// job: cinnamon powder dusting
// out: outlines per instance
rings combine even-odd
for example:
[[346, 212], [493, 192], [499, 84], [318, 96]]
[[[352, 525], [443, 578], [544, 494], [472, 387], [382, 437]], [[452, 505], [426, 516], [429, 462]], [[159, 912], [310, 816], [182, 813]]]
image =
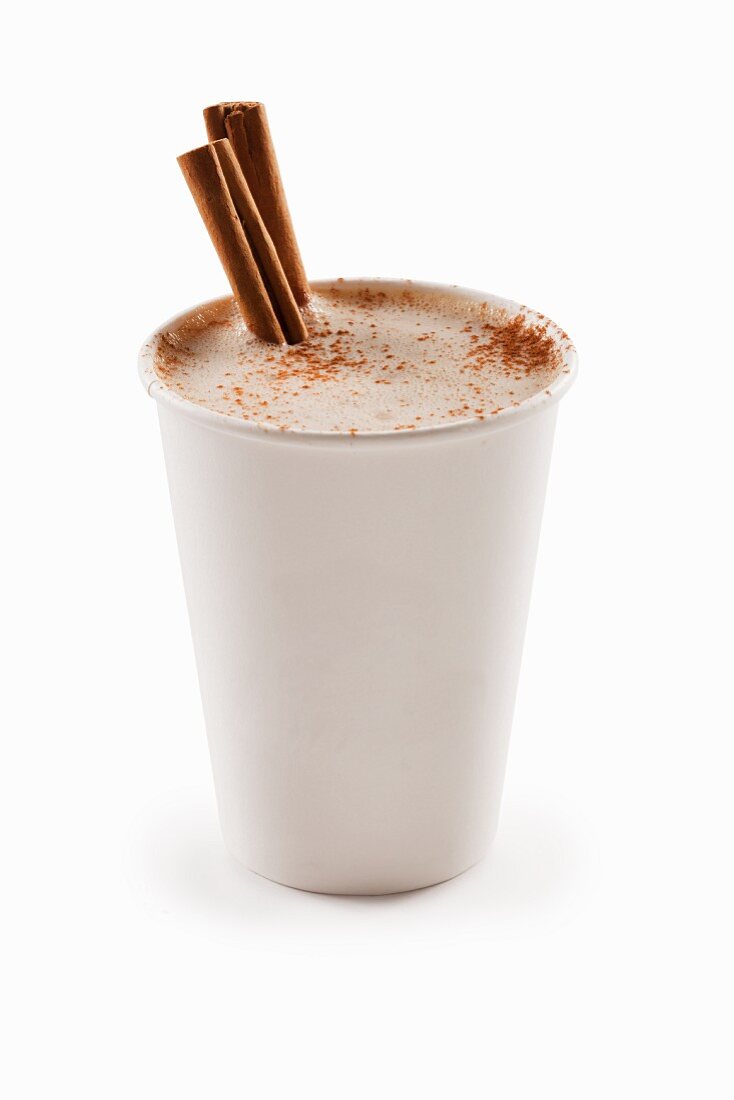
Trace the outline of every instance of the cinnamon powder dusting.
[[314, 294], [304, 312], [310, 338], [301, 344], [273, 346], [257, 339], [244, 326], [232, 298], [193, 311], [156, 338], [154, 365], [159, 379], [185, 399], [230, 416], [239, 417], [276, 430], [350, 433], [403, 432], [468, 420], [483, 420], [545, 391], [569, 369], [570, 340], [553, 322], [523, 307], [509, 307], [408, 284], [352, 283], [339, 280]]

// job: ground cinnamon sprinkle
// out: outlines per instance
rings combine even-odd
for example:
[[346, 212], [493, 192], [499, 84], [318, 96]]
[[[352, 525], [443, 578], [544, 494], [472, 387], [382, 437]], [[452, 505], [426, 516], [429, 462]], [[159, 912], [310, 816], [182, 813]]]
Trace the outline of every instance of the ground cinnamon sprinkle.
[[231, 298], [191, 312], [179, 325], [158, 335], [154, 366], [160, 379], [187, 399], [224, 413], [282, 430], [336, 431], [345, 433], [417, 431], [428, 420], [431, 427], [460, 420], [483, 420], [545, 391], [566, 371], [570, 340], [551, 321], [522, 307], [514, 312], [496, 304], [414, 288], [408, 282], [386, 291], [378, 285], [336, 283], [315, 295], [305, 312], [309, 339], [297, 345], [275, 345], [260, 342], [244, 328]]
[[483, 332], [487, 334], [486, 342], [476, 344], [467, 355], [470, 363], [477, 371], [490, 362], [495, 363], [499, 359], [508, 373], [520, 368], [527, 375], [547, 369], [549, 365], [561, 366], [561, 351], [556, 340], [549, 330], [550, 321], [531, 323], [521, 312], [503, 324], [488, 322], [482, 325]]

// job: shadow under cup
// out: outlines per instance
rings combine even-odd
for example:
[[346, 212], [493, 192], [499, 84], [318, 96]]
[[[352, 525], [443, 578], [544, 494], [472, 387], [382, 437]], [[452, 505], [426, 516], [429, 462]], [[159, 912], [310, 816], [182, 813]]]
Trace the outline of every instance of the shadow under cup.
[[[150, 342], [141, 355], [141, 375], [157, 405], [224, 840], [234, 856], [253, 871], [290, 886], [319, 892], [377, 894], [415, 889], [453, 877], [482, 858], [496, 827], [536, 551], [559, 399], [576, 376], [576, 352], [566, 350], [566, 372], [543, 391], [492, 418], [415, 431], [361, 434], [277, 432], [200, 407], [175, 395], [156, 378]], [[485, 294], [445, 286], [445, 292], [517, 309], [516, 304]]]

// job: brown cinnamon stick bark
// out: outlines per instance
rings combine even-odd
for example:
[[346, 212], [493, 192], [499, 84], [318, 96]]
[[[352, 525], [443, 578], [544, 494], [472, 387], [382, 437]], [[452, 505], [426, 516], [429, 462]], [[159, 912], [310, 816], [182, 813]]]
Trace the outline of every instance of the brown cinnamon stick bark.
[[204, 110], [205, 123], [210, 142], [228, 136], [264, 224], [272, 239], [298, 306], [305, 304], [311, 293], [290, 216], [264, 107], [260, 102], [224, 102]]
[[224, 269], [243, 318], [256, 335], [270, 343], [284, 343], [284, 336], [228, 188], [216, 154], [209, 144], [182, 155], [177, 159]]
[[209, 142], [213, 142], [227, 137], [225, 121], [226, 115], [236, 110], [240, 110], [246, 105], [242, 101], [229, 101], [210, 106], [204, 109], [203, 113], [207, 135]]
[[308, 338], [308, 331], [292, 292], [271, 237], [267, 230], [229, 141], [225, 139], [215, 140], [212, 144], [233, 203], [241, 221], [278, 320], [289, 344], [297, 344]]

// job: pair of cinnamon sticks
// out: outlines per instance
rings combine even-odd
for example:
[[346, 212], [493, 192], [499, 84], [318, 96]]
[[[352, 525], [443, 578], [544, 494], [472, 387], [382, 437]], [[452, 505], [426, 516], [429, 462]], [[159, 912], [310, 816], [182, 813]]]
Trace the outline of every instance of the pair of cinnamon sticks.
[[307, 302], [310, 291], [291, 220], [263, 104], [251, 102], [226, 102], [205, 109], [204, 116], [209, 143], [177, 158], [229, 281], [243, 319], [258, 337], [272, 343], [300, 343], [309, 335], [299, 308]]

